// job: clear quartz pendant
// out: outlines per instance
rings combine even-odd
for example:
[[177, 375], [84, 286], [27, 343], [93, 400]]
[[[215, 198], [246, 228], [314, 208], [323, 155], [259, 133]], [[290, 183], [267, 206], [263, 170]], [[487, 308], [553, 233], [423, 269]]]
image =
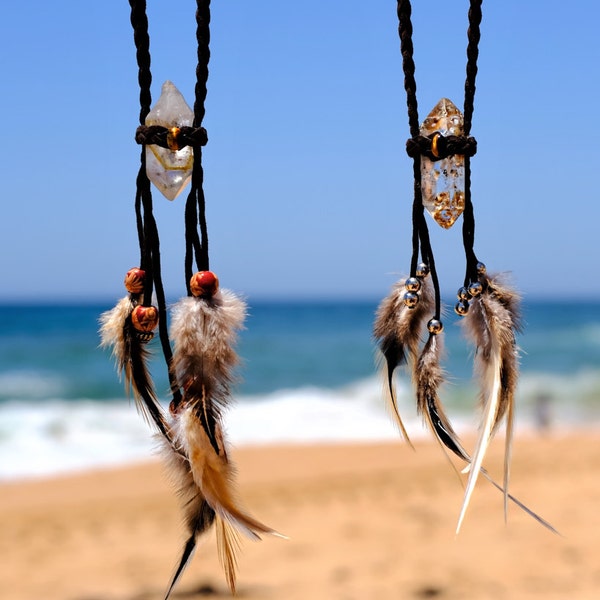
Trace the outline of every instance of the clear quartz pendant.
[[[146, 156], [146, 170], [148, 178], [161, 192], [167, 199], [174, 200], [188, 183], [192, 175], [193, 159], [193, 149], [189, 145], [179, 150], [172, 150], [156, 145], [147, 145], [145, 150]], [[161, 96], [147, 116], [145, 122], [147, 126], [156, 125], [168, 128], [187, 126], [193, 126], [194, 114], [177, 88], [170, 81], [166, 81], [162, 87]]]
[[[438, 224], [445, 229], [450, 228], [462, 213], [465, 205], [465, 192], [464, 155], [455, 155], [434, 162], [424, 156], [421, 157], [421, 180], [423, 205]], [[463, 115], [455, 105], [448, 99], [442, 98], [425, 119], [420, 128], [420, 135], [429, 136], [437, 132], [444, 136], [452, 135], [459, 136], [463, 135]]]

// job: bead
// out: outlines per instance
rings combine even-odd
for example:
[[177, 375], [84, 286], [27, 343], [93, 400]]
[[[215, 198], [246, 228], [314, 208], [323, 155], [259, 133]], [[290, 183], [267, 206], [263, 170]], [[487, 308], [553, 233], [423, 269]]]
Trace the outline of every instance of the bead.
[[211, 271], [200, 271], [195, 273], [190, 280], [190, 289], [192, 294], [196, 297], [212, 298], [219, 288], [219, 281], [216, 275]]
[[413, 292], [406, 292], [404, 295], [403, 300], [405, 305], [409, 308], [413, 308], [417, 305], [419, 301], [419, 295]]
[[417, 276], [415, 277], [424, 278], [429, 274], [429, 268], [427, 264], [425, 263], [419, 263], [417, 266], [415, 274]]
[[180, 132], [181, 131], [179, 127], [171, 127], [167, 132], [167, 145], [170, 151], [175, 152], [180, 150], [178, 139]]
[[443, 324], [440, 320], [433, 318], [427, 323], [427, 328], [430, 333], [436, 335], [442, 332], [443, 330]]
[[418, 292], [421, 288], [421, 283], [419, 279], [415, 277], [411, 277], [406, 280], [405, 285], [406, 290], [410, 292]]
[[135, 294], [139, 294], [143, 292], [144, 286], [145, 275], [145, 271], [137, 267], [131, 269], [127, 272], [125, 277], [124, 282], [125, 287], [129, 293]]
[[139, 331], [146, 333], [151, 332], [156, 328], [159, 319], [158, 314], [158, 310], [153, 306], [149, 306], [137, 305], [133, 310], [131, 314], [131, 321], [134, 328]]
[[477, 273], [480, 275], [484, 275], [486, 272], [486, 266], [484, 263], [480, 262], [478, 262], [476, 266], [477, 269]]
[[461, 287], [457, 292], [457, 298], [462, 301], [468, 301], [471, 297], [471, 295], [466, 287]]
[[456, 303], [454, 309], [457, 315], [464, 316], [468, 313], [469, 307], [469, 303], [465, 300], [460, 300], [460, 301]]
[[483, 287], [481, 283], [477, 282], [473, 282], [469, 284], [468, 291], [471, 295], [471, 296], [476, 297], [480, 295], [483, 289]]
[[435, 158], [439, 158], [439, 152], [438, 143], [439, 139], [441, 136], [440, 134], [436, 132], [433, 136], [431, 140], [431, 152]]

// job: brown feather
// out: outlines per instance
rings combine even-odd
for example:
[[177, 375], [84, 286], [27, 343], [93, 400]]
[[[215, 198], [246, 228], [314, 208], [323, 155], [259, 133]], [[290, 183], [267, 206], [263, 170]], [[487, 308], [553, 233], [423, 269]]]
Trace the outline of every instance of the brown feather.
[[100, 324], [101, 348], [111, 348], [119, 376], [124, 378], [126, 393], [133, 392], [137, 410], [149, 424], [154, 425], [163, 435], [167, 435], [166, 419], [155, 391], [153, 381], [147, 366], [149, 355], [146, 344], [140, 341], [131, 323], [131, 312], [140, 300], [139, 296], [130, 295], [120, 300], [114, 308], [103, 313], [100, 317]]
[[509, 478], [514, 416], [514, 397], [518, 376], [518, 352], [515, 335], [520, 328], [518, 307], [519, 301], [518, 295], [496, 279], [492, 279], [485, 275], [481, 275], [483, 290], [480, 296], [472, 299], [469, 311], [463, 320], [466, 331], [476, 347], [475, 368], [481, 383], [481, 400], [483, 412], [482, 426], [473, 456], [472, 467], [470, 471], [459, 521], [457, 531], [460, 527], [485, 456], [489, 443], [506, 416], [506, 439], [504, 472], [505, 516], [507, 511]]
[[395, 422], [405, 440], [410, 443], [409, 438], [399, 413], [393, 377], [396, 368], [406, 363], [409, 359], [414, 362], [417, 358], [420, 335], [424, 321], [431, 311], [433, 304], [433, 291], [429, 281], [426, 277], [422, 282], [421, 290], [418, 292], [419, 302], [414, 308], [409, 308], [404, 304], [405, 286], [405, 279], [401, 280], [394, 285], [389, 295], [383, 299], [378, 308], [374, 324], [373, 333], [380, 352], [381, 371], [385, 373], [385, 396]]
[[234, 471], [228, 457], [221, 422], [223, 409], [231, 402], [231, 386], [234, 381], [234, 369], [239, 360], [234, 349], [237, 333], [242, 326], [246, 311], [245, 304], [230, 292], [221, 289], [211, 298], [183, 298], [173, 308], [171, 324], [171, 337], [173, 341], [172, 371], [178, 383], [184, 390], [182, 400], [177, 404], [172, 404], [170, 427], [171, 444], [164, 444], [168, 465], [174, 476], [182, 497], [188, 530], [190, 534], [168, 593], [172, 590], [190, 558], [198, 536], [216, 521], [219, 556], [231, 591], [235, 593], [236, 555], [239, 546], [236, 529], [253, 539], [259, 539], [262, 533], [277, 534], [274, 530], [256, 520], [241, 508], [234, 491]]

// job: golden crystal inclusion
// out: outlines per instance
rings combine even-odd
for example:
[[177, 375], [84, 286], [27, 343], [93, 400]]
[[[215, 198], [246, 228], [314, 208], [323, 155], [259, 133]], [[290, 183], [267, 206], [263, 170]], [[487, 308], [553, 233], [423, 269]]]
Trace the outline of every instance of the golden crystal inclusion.
[[[465, 202], [464, 155], [454, 155], [434, 162], [422, 155], [421, 160], [421, 181], [423, 205], [439, 225], [446, 229], [451, 227], [464, 210]], [[426, 118], [420, 128], [420, 135], [429, 136], [437, 132], [444, 136], [452, 135], [459, 136], [463, 134], [463, 115], [449, 99], [442, 98]]]

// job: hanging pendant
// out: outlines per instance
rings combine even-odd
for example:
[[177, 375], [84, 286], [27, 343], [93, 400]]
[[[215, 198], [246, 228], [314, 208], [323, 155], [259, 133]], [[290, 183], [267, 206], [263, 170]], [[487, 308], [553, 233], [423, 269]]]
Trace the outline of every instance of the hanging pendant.
[[146, 126], [156, 125], [164, 127], [170, 130], [170, 135], [166, 138], [173, 141], [169, 149], [154, 144], [146, 146], [146, 171], [149, 179], [167, 199], [174, 200], [188, 183], [192, 175], [193, 161], [193, 149], [189, 145], [179, 150], [174, 140], [178, 128], [193, 125], [194, 114], [177, 88], [172, 82], [166, 81], [162, 87], [161, 96], [147, 116], [145, 122]]
[[[464, 155], [453, 155], [435, 162], [424, 156], [421, 157], [421, 173], [422, 199], [423, 205], [436, 222], [442, 227], [446, 229], [450, 228], [463, 212], [465, 203]], [[455, 105], [448, 99], [442, 98], [426, 118], [420, 128], [420, 134], [425, 137], [438, 133], [443, 136], [463, 136], [463, 115]], [[435, 155], [435, 143], [432, 143], [432, 150]]]

